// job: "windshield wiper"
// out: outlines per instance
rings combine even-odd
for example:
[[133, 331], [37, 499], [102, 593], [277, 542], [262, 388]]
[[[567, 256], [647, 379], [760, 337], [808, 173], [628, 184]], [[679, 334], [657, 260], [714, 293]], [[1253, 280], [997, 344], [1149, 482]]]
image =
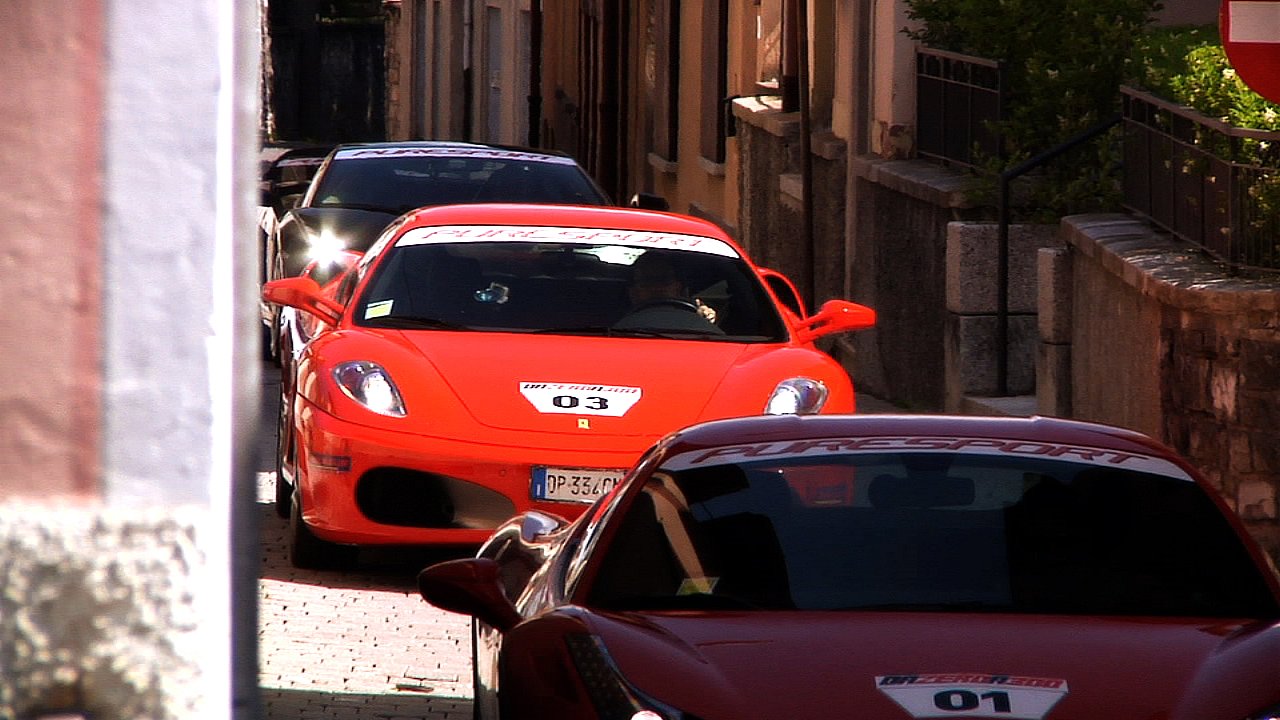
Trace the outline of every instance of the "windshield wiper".
[[931, 611], [936, 612], [959, 611], [988, 611], [995, 612], [1007, 610], [1007, 606], [983, 601], [971, 600], [967, 601], [941, 602], [923, 602], [873, 603], [848, 606], [834, 609], [838, 610], [861, 611]]
[[616, 610], [641, 611], [676, 610], [762, 610], [761, 606], [736, 596], [705, 593], [693, 593], [684, 595], [630, 596], [609, 603], [608, 608]]
[[403, 210], [396, 207], [391, 207], [383, 205], [359, 203], [321, 203], [311, 207], [323, 209], [348, 209], [382, 213], [392, 215], [398, 215], [416, 206], [410, 206]]
[[394, 328], [433, 329], [468, 331], [475, 330], [472, 327], [436, 318], [421, 316], [384, 316], [364, 321], [371, 327]]
[[651, 328], [620, 328], [612, 326], [580, 326], [578, 327], [551, 327], [534, 329], [523, 331], [532, 334], [551, 334], [588, 335], [614, 337], [653, 338], [683, 340], [737, 340], [728, 336], [691, 330], [663, 330]]

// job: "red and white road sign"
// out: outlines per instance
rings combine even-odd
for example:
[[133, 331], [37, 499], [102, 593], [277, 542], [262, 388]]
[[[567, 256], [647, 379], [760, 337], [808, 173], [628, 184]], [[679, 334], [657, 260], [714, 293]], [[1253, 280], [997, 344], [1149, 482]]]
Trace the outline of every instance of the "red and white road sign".
[[1280, 103], [1280, 0], [1223, 0], [1220, 9], [1220, 34], [1226, 56], [1239, 77], [1248, 87], [1271, 102]]

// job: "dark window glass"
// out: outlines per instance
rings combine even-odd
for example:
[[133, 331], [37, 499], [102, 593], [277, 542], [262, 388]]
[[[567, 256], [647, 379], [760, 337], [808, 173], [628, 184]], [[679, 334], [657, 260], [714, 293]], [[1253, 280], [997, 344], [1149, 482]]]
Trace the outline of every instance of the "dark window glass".
[[1280, 612], [1262, 574], [1221, 511], [1196, 483], [1179, 478], [1081, 462], [935, 453], [854, 454], [785, 463], [766, 461], [655, 473], [635, 502], [615, 519], [617, 533], [602, 560], [589, 603], [614, 610], [707, 607], [779, 609], [948, 611], [1233, 617], [1276, 617]]
[[400, 157], [334, 159], [317, 182], [311, 206], [369, 209], [399, 214], [422, 206], [479, 202], [525, 202], [602, 205], [608, 201], [581, 168], [573, 164], [473, 158], [408, 156]]
[[[785, 337], [784, 325], [758, 279], [742, 258], [688, 251], [657, 251], [622, 245], [516, 242], [469, 242], [402, 246], [386, 250], [391, 254], [379, 264], [356, 309], [355, 320], [360, 325], [618, 336], [648, 338], [657, 336], [706, 341], [781, 342]], [[658, 252], [667, 272], [661, 288], [652, 287], [654, 278], [642, 269], [653, 269]]]

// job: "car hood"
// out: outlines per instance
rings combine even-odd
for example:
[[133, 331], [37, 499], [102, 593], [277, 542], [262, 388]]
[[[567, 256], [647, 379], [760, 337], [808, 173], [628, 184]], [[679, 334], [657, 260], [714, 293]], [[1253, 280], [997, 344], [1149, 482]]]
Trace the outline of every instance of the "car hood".
[[[761, 347], [722, 342], [486, 333], [407, 332], [403, 337], [433, 366], [444, 383], [475, 421], [490, 428], [580, 434], [589, 429], [594, 437], [625, 436], [649, 439], [700, 419], [728, 375], [748, 364]], [[741, 414], [760, 414], [774, 385], [765, 379], [766, 388], [754, 390], [754, 396], [739, 398]]]
[[[1280, 624], [1160, 620], [926, 613], [758, 612], [595, 616], [591, 624], [622, 673], [641, 692], [698, 717], [775, 718], [857, 717], [863, 720], [899, 720], [916, 717], [1046, 718], [1050, 720], [1166, 719], [1171, 720], [1239, 720], [1280, 699]], [[976, 702], [977, 708], [966, 714], [957, 710]]]
[[383, 229], [399, 215], [390, 211], [384, 212], [360, 209], [314, 207], [292, 209], [293, 218], [311, 235], [329, 234], [341, 240], [347, 249], [363, 252], [369, 248]]

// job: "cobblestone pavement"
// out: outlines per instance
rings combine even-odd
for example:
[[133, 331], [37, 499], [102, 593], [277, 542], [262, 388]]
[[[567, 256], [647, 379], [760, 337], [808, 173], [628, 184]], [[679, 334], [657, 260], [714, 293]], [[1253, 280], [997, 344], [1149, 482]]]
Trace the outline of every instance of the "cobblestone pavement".
[[278, 370], [264, 363], [257, 503], [261, 533], [261, 560], [259, 590], [259, 683], [266, 720], [397, 720], [402, 719], [453, 720], [471, 717], [472, 695], [469, 619], [431, 607], [416, 593], [416, 572], [429, 563], [446, 557], [406, 551], [363, 552], [359, 567], [351, 572], [306, 571], [293, 568], [287, 557], [287, 522], [275, 513], [273, 460]]

